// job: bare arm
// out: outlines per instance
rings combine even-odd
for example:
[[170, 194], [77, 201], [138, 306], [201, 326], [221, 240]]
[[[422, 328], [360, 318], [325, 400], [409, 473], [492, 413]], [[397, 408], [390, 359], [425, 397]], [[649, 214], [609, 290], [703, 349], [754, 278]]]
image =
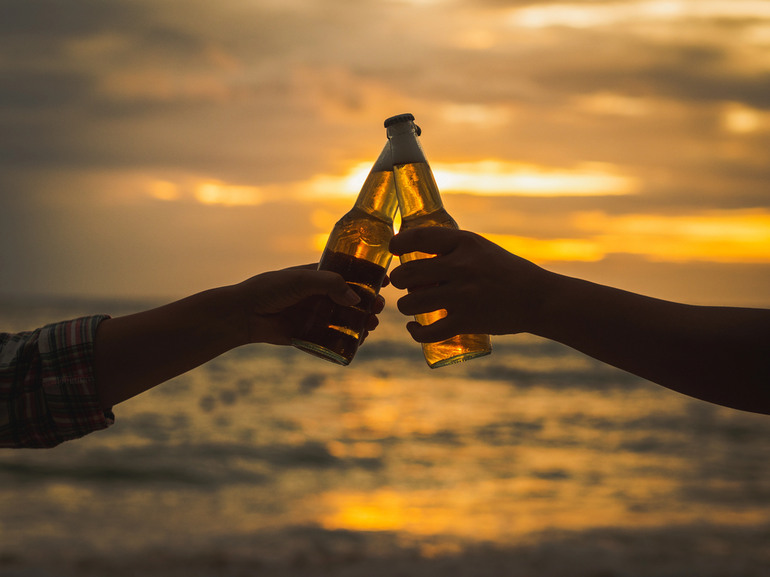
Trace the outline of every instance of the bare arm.
[[682, 393], [718, 404], [749, 411], [770, 414], [770, 310], [723, 307], [692, 306], [652, 298], [552, 273], [512, 254], [477, 235], [463, 231], [424, 228], [407, 231], [394, 237], [391, 248], [396, 255], [417, 250], [440, 255], [435, 258], [407, 263], [395, 269], [390, 276], [395, 287], [410, 289], [410, 294], [398, 300], [399, 310], [408, 315], [443, 308], [449, 312], [447, 317], [425, 327], [413, 322], [407, 326], [415, 339], [424, 342], [440, 340], [459, 333], [509, 334], [527, 332], [560, 342], [602, 361]]
[[[325, 294], [340, 304], [351, 305], [360, 299], [338, 274], [304, 268], [293, 268], [261, 274], [239, 284], [209, 290], [155, 309], [103, 321], [100, 325], [95, 339], [94, 362], [97, 385], [102, 406], [106, 409], [204, 363], [233, 348], [249, 343], [259, 342], [286, 345], [307, 313], [307, 297]], [[368, 331], [375, 328], [377, 320], [374, 314], [369, 321]], [[377, 301], [375, 313], [382, 311], [383, 302], [381, 298]]]
[[682, 393], [718, 404], [749, 411], [770, 414], [770, 310], [723, 307], [692, 306], [652, 298], [555, 274], [550, 284], [552, 292], [546, 302], [536, 334], [561, 342], [602, 361]]

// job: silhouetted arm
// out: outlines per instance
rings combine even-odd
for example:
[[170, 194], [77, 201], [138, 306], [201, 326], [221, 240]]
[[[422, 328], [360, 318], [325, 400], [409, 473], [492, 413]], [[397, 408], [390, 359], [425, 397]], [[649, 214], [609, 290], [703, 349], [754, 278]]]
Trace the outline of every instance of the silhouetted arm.
[[[360, 299], [336, 273], [305, 268], [293, 268], [261, 274], [239, 284], [209, 290], [152, 310], [102, 321], [98, 329], [94, 345], [94, 364], [97, 387], [101, 404], [106, 409], [202, 364], [229, 350], [244, 344], [261, 342], [286, 345], [308, 313], [306, 298], [325, 294], [341, 305], [356, 304]], [[374, 315], [369, 320], [368, 330], [373, 330], [378, 321]], [[381, 312], [384, 300], [377, 300], [375, 313]]]
[[718, 404], [749, 411], [770, 414], [770, 310], [686, 305], [652, 298], [560, 275], [553, 275], [549, 283], [539, 325], [534, 332], [539, 335], [560, 342], [607, 363], [682, 393]]
[[425, 327], [410, 321], [408, 328], [415, 339], [421, 342], [439, 341], [459, 333], [509, 334], [527, 332], [560, 342], [604, 362], [679, 392], [718, 404], [749, 411], [770, 414], [770, 310], [726, 307], [693, 306], [656, 299], [549, 272], [470, 232], [439, 228], [423, 228], [406, 231], [393, 238], [391, 249], [396, 254], [419, 251], [440, 255], [435, 258], [412, 261], [392, 270], [391, 280], [395, 287], [411, 289], [409, 294], [398, 301], [402, 313], [410, 315], [443, 308], [449, 311], [447, 317]]

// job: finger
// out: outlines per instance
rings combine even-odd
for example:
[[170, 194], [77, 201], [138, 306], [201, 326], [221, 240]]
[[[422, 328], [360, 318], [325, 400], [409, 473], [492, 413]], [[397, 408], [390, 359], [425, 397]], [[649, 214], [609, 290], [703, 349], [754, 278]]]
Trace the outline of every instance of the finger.
[[361, 299], [359, 295], [347, 284], [342, 276], [337, 273], [330, 271], [322, 271], [298, 268], [296, 269], [298, 288], [298, 292], [305, 297], [322, 294], [329, 296], [334, 302], [346, 306], [356, 305]]
[[413, 292], [400, 298], [397, 302], [397, 308], [403, 315], [412, 316], [418, 314], [428, 313], [437, 310], [446, 309], [442, 292], [432, 287]]
[[372, 310], [370, 311], [374, 314], [378, 314], [384, 310], [385, 302], [385, 298], [378, 294], [372, 306]]
[[448, 339], [461, 333], [454, 325], [449, 317], [445, 317], [436, 321], [429, 325], [422, 325], [415, 321], [407, 322], [407, 329], [415, 341], [422, 343], [426, 343], [439, 342]]
[[365, 331], [367, 332], [372, 331], [376, 329], [380, 322], [378, 317], [372, 314], [367, 320], [365, 326]]
[[389, 246], [390, 252], [396, 255], [401, 255], [412, 252], [418, 251], [433, 254], [446, 254], [452, 251], [458, 244], [464, 232], [455, 229], [442, 227], [421, 227], [400, 232], [392, 238]]
[[373, 314], [367, 318], [361, 338], [360, 344], [364, 344], [363, 343], [371, 332], [373, 331], [379, 326], [380, 322], [379, 318]]
[[391, 281], [394, 287], [401, 289], [411, 289], [422, 286], [435, 285], [445, 280], [444, 264], [440, 257], [415, 260], [405, 263], [395, 268], [391, 273]]
[[[351, 302], [340, 302], [331, 294], [328, 295], [334, 300], [340, 304], [349, 305], [357, 304], [360, 300], [360, 296], [358, 295], [351, 288], [351, 292], [346, 294], [343, 291], [343, 300], [348, 300]], [[318, 271], [318, 263], [308, 263], [310, 264], [298, 265], [289, 267], [285, 270], [305, 271], [303, 270], [323, 272], [334, 272], [332, 271]], [[390, 282], [388, 275], [385, 275], [381, 287], [389, 286]], [[357, 298], [353, 300], [352, 294], [355, 294]], [[381, 305], [384, 307], [384, 298]], [[377, 312], [382, 311], [382, 307]], [[332, 274], [338, 274], [337, 272]], [[342, 291], [342, 288], [338, 289]]]

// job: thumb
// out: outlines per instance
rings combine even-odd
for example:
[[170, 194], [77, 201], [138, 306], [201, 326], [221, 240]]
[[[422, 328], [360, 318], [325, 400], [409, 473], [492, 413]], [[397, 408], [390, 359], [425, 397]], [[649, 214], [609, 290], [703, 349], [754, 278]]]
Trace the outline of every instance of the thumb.
[[307, 297], [322, 294], [326, 295], [338, 304], [346, 306], [351, 306], [360, 302], [361, 298], [347, 283], [342, 276], [337, 273], [330, 271], [317, 271], [306, 271], [311, 274], [304, 275], [300, 289], [302, 296]]

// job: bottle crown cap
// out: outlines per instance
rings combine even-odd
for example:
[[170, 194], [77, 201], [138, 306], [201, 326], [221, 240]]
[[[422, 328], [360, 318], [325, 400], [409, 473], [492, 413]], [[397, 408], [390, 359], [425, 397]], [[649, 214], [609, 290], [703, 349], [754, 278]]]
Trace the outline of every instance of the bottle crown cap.
[[410, 113], [406, 113], [402, 114], [396, 115], [389, 118], [384, 121], [384, 127], [387, 128], [392, 125], [404, 122], [413, 121], [415, 120], [414, 116]]

